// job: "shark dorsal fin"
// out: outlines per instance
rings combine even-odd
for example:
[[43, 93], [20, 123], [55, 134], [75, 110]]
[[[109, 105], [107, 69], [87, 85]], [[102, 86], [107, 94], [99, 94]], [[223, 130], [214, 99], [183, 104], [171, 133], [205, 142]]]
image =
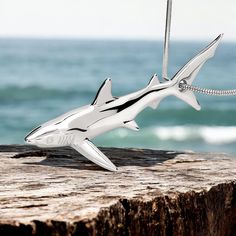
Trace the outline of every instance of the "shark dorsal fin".
[[105, 80], [99, 89], [93, 102], [92, 101], [92, 105], [101, 105], [109, 101], [114, 100], [114, 98], [111, 93], [111, 79], [109, 78]]
[[148, 85], [148, 87], [152, 87], [157, 85], [160, 84], [159, 80], [156, 74], [154, 74], [150, 81]]

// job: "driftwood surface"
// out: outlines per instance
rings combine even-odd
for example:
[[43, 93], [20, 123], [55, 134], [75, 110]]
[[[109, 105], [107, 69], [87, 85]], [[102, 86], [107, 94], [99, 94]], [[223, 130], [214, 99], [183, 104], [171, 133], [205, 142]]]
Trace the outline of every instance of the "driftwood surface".
[[223, 154], [203, 154], [188, 152], [179, 153], [168, 151], [162, 151], [131, 149], [100, 148], [120, 169], [116, 172], [109, 172], [92, 163], [70, 148], [50, 149], [40, 149], [35, 147], [13, 145], [0, 147], [0, 236], [17, 235], [142, 235], [207, 235], [218, 236], [236, 235], [236, 157]]

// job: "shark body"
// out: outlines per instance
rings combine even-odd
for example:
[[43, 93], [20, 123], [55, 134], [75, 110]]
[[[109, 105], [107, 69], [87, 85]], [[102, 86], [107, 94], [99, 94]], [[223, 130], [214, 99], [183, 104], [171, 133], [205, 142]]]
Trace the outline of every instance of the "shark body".
[[209, 58], [213, 57], [223, 35], [219, 35], [216, 39], [178, 71], [171, 80], [161, 83], [158, 79], [157, 75], [153, 76], [146, 88], [124, 96], [118, 97], [114, 97], [111, 92], [111, 79], [105, 80], [98, 92], [93, 102], [89, 105], [78, 108], [45, 123], [33, 130], [25, 137], [25, 141], [29, 144], [36, 145], [40, 147], [53, 147], [70, 146], [76, 150], [91, 161], [108, 170], [113, 171], [117, 170], [116, 166], [91, 142], [93, 138], [101, 134], [116, 128], [122, 127], [138, 131], [139, 127], [135, 121], [135, 117], [143, 110], [147, 107], [157, 108], [161, 100], [168, 96], [176, 96], [197, 110], [201, 108], [193, 92], [188, 90], [182, 91], [180, 88], [180, 83], [192, 84], [193, 81], [203, 65]]

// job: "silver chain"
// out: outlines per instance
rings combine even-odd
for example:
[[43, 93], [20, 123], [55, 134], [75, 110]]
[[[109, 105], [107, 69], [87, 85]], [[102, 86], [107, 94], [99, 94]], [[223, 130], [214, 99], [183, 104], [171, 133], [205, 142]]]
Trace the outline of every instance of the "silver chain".
[[190, 90], [190, 91], [199, 93], [211, 96], [236, 96], [236, 89], [228, 90], [218, 90], [202, 88], [195, 86], [187, 84], [186, 80], [182, 80], [179, 84], [179, 87], [181, 91], [183, 91]]

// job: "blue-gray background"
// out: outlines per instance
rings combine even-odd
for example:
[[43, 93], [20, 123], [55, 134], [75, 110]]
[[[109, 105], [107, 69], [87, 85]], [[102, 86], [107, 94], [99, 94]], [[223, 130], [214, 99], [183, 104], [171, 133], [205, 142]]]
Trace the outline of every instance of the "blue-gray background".
[[[78, 40], [65, 40], [9, 39], [0, 39], [0, 144], [23, 143], [24, 136], [33, 128], [43, 122], [72, 109], [90, 103], [93, 99], [101, 83], [108, 77], [112, 78], [114, 96], [123, 95], [145, 87], [154, 73], [161, 74], [162, 58], [162, 43], [154, 41]], [[140, 114], [136, 120], [141, 129], [138, 133], [122, 129], [116, 130], [96, 138], [94, 142], [101, 146], [134, 147], [175, 150], [188, 150], [236, 153], [236, 97], [212, 97], [197, 95], [203, 110], [198, 112], [176, 98], [168, 98], [162, 101], [160, 107], [156, 110], [147, 109]], [[217, 51], [216, 56], [206, 64], [195, 81], [195, 84], [210, 88], [230, 89], [236, 87], [236, 43], [222, 43]], [[169, 70], [171, 75], [175, 74], [177, 70], [207, 44], [206, 42], [180, 42], [171, 43], [170, 65]]]

